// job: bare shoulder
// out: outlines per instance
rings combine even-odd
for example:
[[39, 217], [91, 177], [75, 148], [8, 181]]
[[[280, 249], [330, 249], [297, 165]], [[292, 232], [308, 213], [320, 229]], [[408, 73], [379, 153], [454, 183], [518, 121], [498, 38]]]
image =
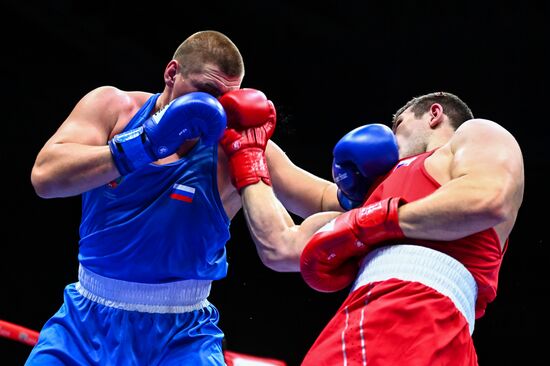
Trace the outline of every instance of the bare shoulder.
[[461, 125], [457, 129], [455, 135], [460, 137], [465, 135], [470, 137], [477, 136], [484, 139], [487, 135], [493, 135], [511, 138], [514, 139], [511, 133], [499, 124], [491, 120], [485, 119], [477, 118], [466, 121]]
[[84, 116], [87, 115], [94, 115], [96, 120], [106, 122], [111, 132], [109, 138], [122, 131], [129, 121], [142, 106], [152, 94], [150, 93], [138, 91], [125, 91], [113, 86], [101, 86], [91, 91], [83, 97], [76, 107], [77, 112]]
[[[454, 164], [470, 167], [475, 166], [479, 167], [484, 166], [479, 171], [489, 171], [497, 166], [506, 167], [506, 171], [511, 172], [516, 176], [521, 176], [523, 169], [523, 155], [518, 142], [512, 134], [500, 125], [492, 121], [484, 119], [473, 119], [463, 123], [456, 131], [450, 142], [450, 148], [453, 158]], [[487, 165], [494, 167], [490, 169]]]
[[510, 148], [519, 147], [515, 138], [509, 131], [499, 124], [491, 120], [478, 118], [466, 121], [458, 127], [450, 142], [452, 146], [460, 146], [464, 144], [478, 144], [483, 146], [496, 145], [504, 145]]
[[130, 99], [127, 92], [117, 88], [113, 86], [101, 86], [94, 89], [89, 92], [82, 98], [81, 102], [93, 104], [93, 105], [98, 104], [105, 106], [127, 103]]
[[73, 109], [52, 137], [50, 143], [67, 141], [83, 143], [93, 145], [100, 144], [104, 144], [107, 139], [122, 131], [132, 117], [141, 107], [151, 94], [143, 92], [132, 92], [124, 91], [112, 86], [101, 86], [90, 91], [80, 99]]
[[130, 113], [134, 112], [141, 107], [152, 94], [150, 93], [135, 91], [125, 91], [113, 86], [101, 86], [91, 91], [81, 100], [80, 104], [84, 104], [94, 108], [101, 107], [104, 112], [111, 113]]

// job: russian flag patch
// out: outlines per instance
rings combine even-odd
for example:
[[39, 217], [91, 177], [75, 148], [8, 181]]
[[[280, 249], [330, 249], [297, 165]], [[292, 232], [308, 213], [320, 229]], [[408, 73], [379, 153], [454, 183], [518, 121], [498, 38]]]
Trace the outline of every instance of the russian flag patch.
[[399, 162], [393, 169], [394, 170], [402, 166], [407, 166], [411, 164], [412, 162], [418, 158], [418, 156], [413, 157], [408, 159], [405, 159]]
[[170, 193], [170, 198], [186, 202], [191, 202], [193, 201], [193, 197], [195, 193], [195, 188], [176, 183], [176, 184], [173, 185], [171, 195]]

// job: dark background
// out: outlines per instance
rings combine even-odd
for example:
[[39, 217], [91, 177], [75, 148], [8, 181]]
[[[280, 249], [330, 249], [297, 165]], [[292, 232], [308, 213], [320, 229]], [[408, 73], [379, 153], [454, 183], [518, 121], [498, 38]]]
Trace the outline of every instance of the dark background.
[[[470, 106], [476, 116], [497, 121], [515, 135], [523, 150], [526, 170], [526, 196], [501, 269], [498, 298], [489, 305], [486, 316], [476, 322], [474, 338], [481, 365], [548, 365], [548, 246], [542, 227], [547, 221], [546, 177], [550, 159], [546, 146], [550, 137], [548, 91], [549, 11], [547, 2], [440, 2], [362, 1], [353, 2], [243, 1], [192, 1], [140, 3], [123, 1], [61, 1], [33, 2], [2, 1], [2, 75], [3, 91], [2, 144], [2, 229], [0, 318], [37, 330], [60, 307], [64, 285], [76, 281], [80, 197], [46, 200], [36, 197], [28, 179], [36, 155], [83, 94], [100, 85], [113, 85], [125, 90], [163, 91], [162, 73], [175, 48], [189, 35], [199, 30], [215, 29], [226, 33], [240, 48], [247, 68], [243, 86], [262, 90], [275, 102], [280, 118], [274, 139], [297, 165], [330, 180], [331, 151], [335, 142], [345, 133], [362, 124], [378, 122], [389, 123], [394, 112], [413, 96], [440, 90], [456, 93]], [[258, 356], [278, 358], [296, 366], [318, 334], [347, 294], [319, 294], [307, 287], [297, 273], [278, 274], [262, 266], [256, 254], [241, 213], [232, 221], [232, 238], [228, 244], [229, 277], [214, 284], [210, 300], [219, 308], [228, 349]], [[22, 365], [31, 346], [0, 338], [0, 365]]]

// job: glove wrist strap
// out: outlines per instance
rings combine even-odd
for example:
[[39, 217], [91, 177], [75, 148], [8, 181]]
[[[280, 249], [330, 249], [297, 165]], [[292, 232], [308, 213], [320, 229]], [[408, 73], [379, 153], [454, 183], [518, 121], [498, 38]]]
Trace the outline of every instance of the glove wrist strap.
[[377, 242], [376, 243], [388, 240], [400, 239], [405, 236], [399, 225], [398, 212], [398, 207], [406, 202], [401, 197], [391, 197], [367, 206], [359, 208], [356, 215], [356, 234], [359, 239], [365, 243]]
[[150, 154], [147, 149], [148, 143], [143, 127], [138, 127], [138, 128], [116, 135], [113, 139], [109, 141], [109, 145], [114, 162], [120, 174], [125, 175], [153, 161]]
[[271, 186], [271, 181], [264, 151], [258, 148], [249, 148], [247, 149], [239, 150], [232, 155], [229, 160], [232, 182], [239, 192], [245, 187], [259, 182], [261, 180], [266, 184]]

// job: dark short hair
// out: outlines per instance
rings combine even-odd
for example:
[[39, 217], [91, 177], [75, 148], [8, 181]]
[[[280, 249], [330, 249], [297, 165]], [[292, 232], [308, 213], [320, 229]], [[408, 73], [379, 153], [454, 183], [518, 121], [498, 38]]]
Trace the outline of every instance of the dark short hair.
[[194, 33], [181, 43], [173, 55], [173, 59], [177, 60], [182, 68], [181, 73], [187, 75], [190, 73], [199, 73], [203, 71], [203, 67], [208, 63], [213, 64], [219, 67], [220, 71], [230, 77], [238, 77], [244, 75], [244, 64], [242, 56], [235, 44], [225, 35], [217, 31], [209, 30]]
[[417, 118], [428, 112], [431, 105], [435, 103], [440, 103], [443, 107], [444, 112], [448, 117], [452, 127], [455, 129], [467, 120], [474, 118], [472, 111], [458, 96], [448, 92], [435, 92], [415, 97], [410, 100], [395, 113], [393, 117], [392, 125], [394, 125], [398, 117], [411, 106], [411, 110]]

